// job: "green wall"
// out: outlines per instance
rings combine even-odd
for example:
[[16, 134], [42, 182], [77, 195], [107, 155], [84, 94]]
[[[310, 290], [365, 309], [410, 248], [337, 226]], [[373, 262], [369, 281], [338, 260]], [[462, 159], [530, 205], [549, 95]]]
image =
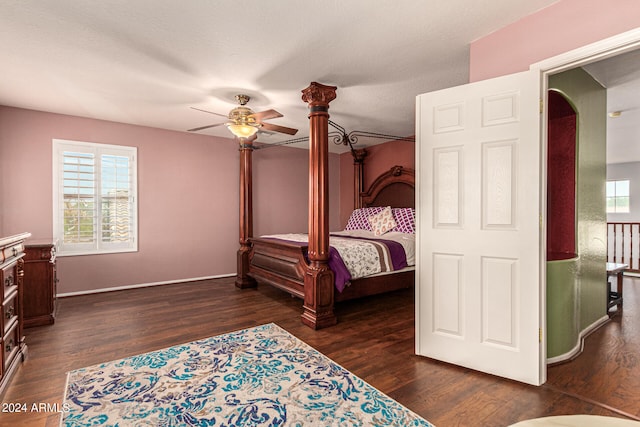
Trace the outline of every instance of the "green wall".
[[[548, 266], [547, 277], [547, 358], [555, 357], [566, 353], [568, 349], [575, 348], [579, 334], [606, 315], [606, 216], [605, 195], [606, 173], [606, 90], [585, 71], [579, 68], [551, 76], [549, 80], [549, 88], [559, 90], [573, 105], [578, 115], [576, 214], [576, 245], [578, 258], [575, 265], [567, 264], [566, 268], [571, 268], [570, 274], [562, 270], [562, 266]], [[566, 312], [574, 312], [574, 317], [568, 320], [566, 316]], [[563, 298], [554, 298], [554, 295], [563, 295]], [[574, 327], [578, 330], [567, 330]]]

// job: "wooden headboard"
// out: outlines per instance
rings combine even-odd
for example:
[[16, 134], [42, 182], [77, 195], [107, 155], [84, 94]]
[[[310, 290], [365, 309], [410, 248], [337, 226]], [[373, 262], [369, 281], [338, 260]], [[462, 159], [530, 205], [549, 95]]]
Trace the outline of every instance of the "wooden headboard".
[[367, 191], [360, 193], [361, 205], [365, 207], [374, 206], [409, 207], [415, 208], [415, 173], [413, 169], [405, 168], [401, 166], [394, 166], [389, 170], [382, 174], [375, 180]]

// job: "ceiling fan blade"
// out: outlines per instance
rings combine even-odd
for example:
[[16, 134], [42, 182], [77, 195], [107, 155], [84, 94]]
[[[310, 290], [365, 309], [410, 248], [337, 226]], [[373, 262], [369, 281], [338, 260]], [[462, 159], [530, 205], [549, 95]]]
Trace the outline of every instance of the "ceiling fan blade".
[[213, 112], [206, 110], [194, 107], [189, 107], [192, 109], [203, 112], [215, 115], [222, 117], [229, 118], [227, 117], [229, 116], [214, 112]]
[[283, 115], [275, 110], [271, 109], [260, 112], [258, 112], [248, 115], [252, 117], [253, 117], [258, 121], [260, 121], [275, 118], [283, 117]]
[[222, 125], [225, 123], [217, 123], [219, 124], [208, 125], [191, 129], [187, 130], [189, 132], [193, 132], [210, 128]]
[[294, 135], [296, 134], [298, 130], [292, 128], [276, 125], [269, 123], [264, 123], [264, 121], [261, 125], [261, 128], [266, 130], [271, 131], [282, 133], [290, 135]]

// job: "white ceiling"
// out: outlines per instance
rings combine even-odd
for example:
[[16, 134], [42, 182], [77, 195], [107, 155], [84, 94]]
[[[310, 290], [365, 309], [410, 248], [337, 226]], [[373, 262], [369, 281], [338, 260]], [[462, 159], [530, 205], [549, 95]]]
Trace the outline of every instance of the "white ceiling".
[[[0, 105], [5, 105], [181, 131], [226, 120], [188, 107], [196, 107], [224, 114], [235, 106], [234, 95], [244, 93], [253, 97], [249, 105], [254, 111], [275, 108], [285, 116], [269, 122], [300, 129], [296, 137], [308, 135], [307, 105], [301, 100], [301, 91], [312, 81], [338, 86], [337, 97], [330, 105], [331, 119], [350, 131], [357, 130], [403, 136], [413, 135], [415, 95], [468, 82], [469, 43], [551, 4], [557, 0], [320, 0], [185, 0], [118, 0], [98, 1], [76, 0], [2, 0], [0, 7]], [[286, 135], [260, 134], [258, 141], [273, 143], [292, 138]], [[230, 137], [224, 125], [201, 133]], [[361, 139], [359, 146], [381, 141]]]
[[582, 67], [607, 89], [607, 109], [608, 113], [620, 111], [619, 117], [607, 117], [607, 164], [640, 161], [640, 100], [640, 49], [629, 52]]

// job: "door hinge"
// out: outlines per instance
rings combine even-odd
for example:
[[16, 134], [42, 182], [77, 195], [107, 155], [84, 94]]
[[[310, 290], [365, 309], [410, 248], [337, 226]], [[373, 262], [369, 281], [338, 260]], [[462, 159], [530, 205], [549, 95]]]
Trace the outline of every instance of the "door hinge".
[[539, 328], [539, 342], [542, 343], [542, 330], [543, 329]]
[[543, 103], [543, 99], [539, 99], [539, 111], [541, 115], [543, 112], [543, 108], [544, 104]]

